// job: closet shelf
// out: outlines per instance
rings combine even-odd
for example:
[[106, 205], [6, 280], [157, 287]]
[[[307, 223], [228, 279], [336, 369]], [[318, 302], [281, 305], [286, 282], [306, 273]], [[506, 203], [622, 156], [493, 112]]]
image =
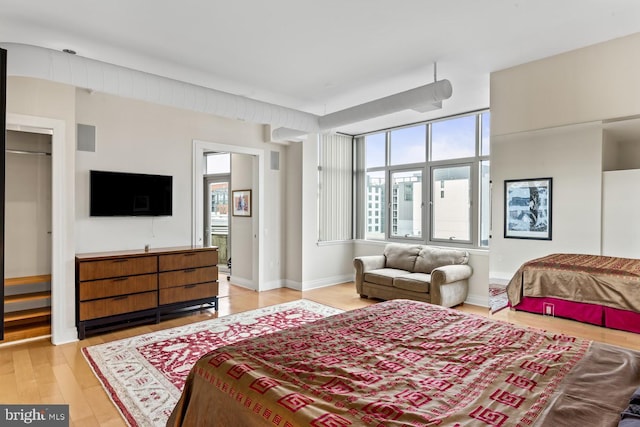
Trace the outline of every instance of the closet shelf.
[[5, 296], [4, 300], [5, 304], [17, 303], [22, 302], [29, 302], [43, 300], [51, 298], [51, 291], [43, 291], [41, 292], [37, 292]]
[[27, 323], [31, 321], [37, 321], [51, 316], [51, 307], [41, 307], [43, 308], [38, 308], [5, 313], [4, 318], [5, 324], [5, 328], [9, 326], [13, 323]]
[[12, 278], [5, 278], [4, 283], [5, 287], [12, 286], [17, 286], [29, 284], [42, 283], [51, 282], [51, 275], [37, 275], [35, 276], [31, 276]]

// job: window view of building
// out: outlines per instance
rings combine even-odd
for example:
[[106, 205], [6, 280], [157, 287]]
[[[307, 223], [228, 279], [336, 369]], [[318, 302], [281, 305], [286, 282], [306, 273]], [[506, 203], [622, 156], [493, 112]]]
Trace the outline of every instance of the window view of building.
[[479, 247], [488, 246], [490, 227], [490, 183], [489, 178], [490, 128], [490, 113], [486, 111], [377, 133], [364, 136], [363, 151], [357, 154], [364, 159], [365, 171], [364, 190], [365, 217], [357, 219], [363, 222], [364, 238], [374, 240], [401, 239], [442, 244], [461, 244]]
[[418, 237], [422, 236], [422, 170], [414, 170], [413, 171], [393, 172], [391, 174], [392, 191], [391, 216], [391, 235], [395, 237]]
[[432, 181], [434, 188], [432, 198], [432, 215], [431, 240], [446, 240], [467, 242], [471, 240], [471, 165], [458, 166], [434, 167]]
[[385, 178], [384, 173], [376, 172], [367, 173], [367, 206], [366, 213], [367, 217], [366, 238], [376, 240], [385, 238], [385, 218], [386, 218], [384, 206], [385, 206]]

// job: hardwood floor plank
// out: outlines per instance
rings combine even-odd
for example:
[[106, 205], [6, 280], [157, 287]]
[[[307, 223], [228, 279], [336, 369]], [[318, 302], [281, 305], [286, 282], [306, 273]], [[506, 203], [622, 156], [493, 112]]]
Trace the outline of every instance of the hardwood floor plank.
[[42, 403], [58, 403], [60, 404], [65, 403], [64, 398], [58, 385], [52, 366], [47, 364], [42, 364], [40, 365], [34, 365], [34, 375], [38, 386], [38, 390]]
[[6, 374], [0, 374], [0, 384], [3, 384], [0, 387], [0, 401], [4, 404], [11, 404], [24, 403], [18, 394], [18, 392], [15, 374], [13, 372]]
[[109, 399], [101, 384], [93, 387], [85, 389], [84, 392], [93, 412], [95, 418], [99, 426], [121, 426], [126, 427], [126, 424], [118, 411]]
[[10, 351], [2, 351], [0, 348], [0, 375], [14, 374], [13, 357], [13, 353]]
[[40, 396], [38, 388], [38, 384], [36, 380], [28, 349], [21, 349], [21, 350], [14, 352], [13, 359], [17, 388], [17, 393], [20, 400], [29, 403], [37, 404], [40, 403]]
[[69, 411], [71, 420], [75, 423], [80, 420], [91, 419], [94, 415], [81, 387], [76, 380], [73, 370], [67, 365], [55, 365], [53, 370], [61, 391], [66, 403], [70, 405]]

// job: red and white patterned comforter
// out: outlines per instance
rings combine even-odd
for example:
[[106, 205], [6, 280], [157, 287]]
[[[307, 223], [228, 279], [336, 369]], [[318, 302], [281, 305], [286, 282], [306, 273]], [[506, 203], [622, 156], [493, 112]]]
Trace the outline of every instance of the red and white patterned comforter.
[[[612, 425], [627, 402], [626, 398], [640, 383], [640, 353], [594, 344], [589, 341], [522, 327], [416, 301], [393, 300], [333, 316], [299, 327], [247, 340], [215, 350], [201, 358], [191, 371], [181, 399], [170, 417], [168, 425], [201, 426], [258, 426], [426, 426], [437, 425], [458, 426], [567, 425], [580, 420], [598, 421], [595, 425]], [[591, 410], [593, 399], [605, 399], [614, 400]]]

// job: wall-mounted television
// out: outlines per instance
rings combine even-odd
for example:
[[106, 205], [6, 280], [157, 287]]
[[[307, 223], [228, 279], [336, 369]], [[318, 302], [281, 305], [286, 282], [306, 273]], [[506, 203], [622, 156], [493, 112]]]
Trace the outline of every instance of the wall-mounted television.
[[90, 170], [90, 216], [172, 216], [172, 176]]

